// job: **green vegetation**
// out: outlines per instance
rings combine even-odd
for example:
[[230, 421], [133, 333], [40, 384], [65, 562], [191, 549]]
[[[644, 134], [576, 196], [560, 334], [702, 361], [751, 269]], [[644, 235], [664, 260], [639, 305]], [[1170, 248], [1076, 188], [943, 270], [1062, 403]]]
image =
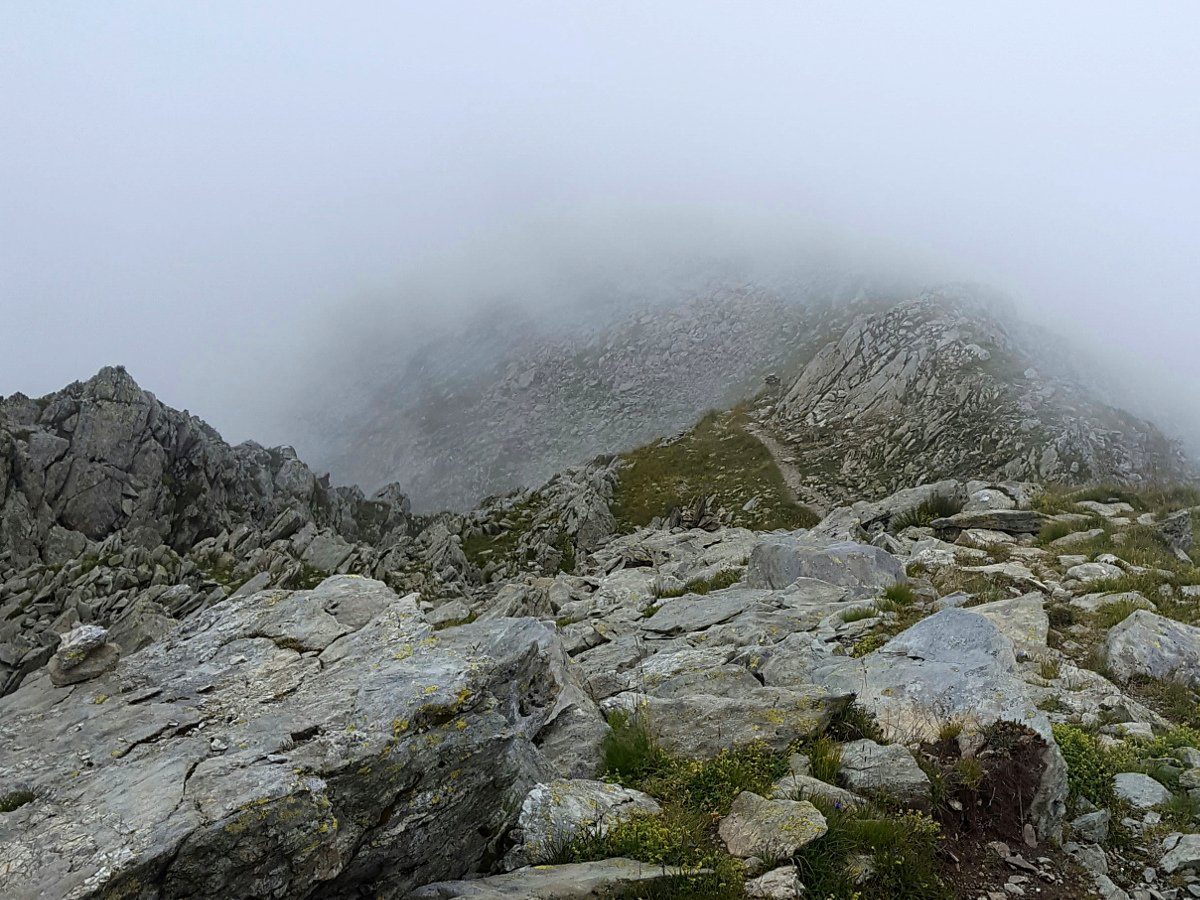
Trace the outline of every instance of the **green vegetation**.
[[494, 560], [504, 562], [515, 554], [522, 538], [532, 526], [537, 510], [537, 494], [522, 502], [514, 504], [496, 525], [495, 533], [480, 532], [465, 539], [462, 544], [463, 553], [472, 564], [481, 568]]
[[922, 527], [930, 525], [935, 519], [948, 517], [956, 514], [961, 511], [964, 505], [962, 501], [945, 495], [933, 494], [915, 508], [892, 519], [890, 525], [890, 530], [898, 532], [908, 527]]
[[[643, 717], [617, 712], [610, 717], [611, 732], [603, 747], [607, 779], [647, 792], [658, 800], [664, 811], [586, 833], [553, 850], [545, 862], [560, 863], [623, 856], [666, 867], [708, 868], [712, 874], [682, 873], [651, 887], [638, 886], [618, 895], [625, 898], [691, 897], [730, 900], [743, 897], [743, 865], [725, 852], [716, 825], [742, 790], [767, 795], [775, 782], [788, 773], [787, 753], [775, 752], [761, 742], [731, 748], [706, 761], [675, 758], [658, 747]], [[933, 820], [916, 812], [887, 812], [867, 807], [854, 810], [835, 808], [814, 799], [826, 817], [829, 832], [802, 849], [794, 860], [810, 895], [817, 898], [946, 898], [951, 896], [938, 878], [936, 851], [940, 830]], [[807, 753], [813, 776], [831, 783], [836, 782], [840, 761], [839, 740], [881, 737], [876, 721], [862, 708], [852, 704], [835, 717], [826, 732], [792, 746], [789, 751]], [[786, 861], [768, 860], [769, 867]]]
[[706, 594], [712, 591], [727, 588], [739, 582], [743, 576], [744, 570], [740, 569], [726, 569], [709, 578], [697, 578], [689, 580], [682, 588], [667, 589], [663, 590], [655, 589], [655, 598], [664, 599], [674, 598], [690, 594]]
[[810, 743], [806, 749], [809, 758], [812, 777], [830, 784], [836, 784], [841, 766], [841, 750], [839, 745], [829, 737], [823, 735]]
[[854, 608], [843, 612], [841, 617], [844, 623], [851, 623], [877, 617], [879, 614], [879, 610], [872, 606]]
[[1137, 513], [1148, 512], [1161, 513], [1200, 505], [1200, 488], [1193, 485], [1177, 485], [1156, 484], [1138, 488], [1116, 485], [1100, 485], [1076, 489], [1064, 487], [1048, 487], [1033, 500], [1033, 508], [1048, 514], [1079, 511], [1077, 503], [1091, 501], [1105, 503], [1127, 502]]
[[711, 818], [679, 806], [669, 806], [660, 815], [645, 815], [586, 832], [553, 851], [541, 863], [550, 864], [595, 861], [616, 857], [636, 859], [656, 866], [711, 870], [709, 874], [681, 874], [649, 886], [631, 886], [615, 896], [619, 898], [646, 900], [653, 898], [737, 898], [743, 895], [744, 870], [741, 862], [719, 849], [711, 837]]
[[1128, 738], [1120, 746], [1110, 747], [1102, 746], [1093, 732], [1074, 725], [1059, 724], [1053, 726], [1054, 735], [1068, 767], [1068, 783], [1071, 795], [1083, 797], [1100, 807], [1119, 809], [1119, 804], [1113, 790], [1113, 777], [1120, 772], [1141, 772], [1157, 779], [1172, 791], [1179, 791], [1177, 770], [1163, 765], [1160, 761], [1182, 748], [1200, 746], [1200, 731], [1188, 726], [1177, 726], [1167, 733], [1150, 740], [1142, 738]]
[[0, 813], [6, 813], [11, 812], [35, 800], [36, 796], [33, 792], [25, 789], [20, 789], [0, 794]]
[[1039, 661], [1039, 675], [1046, 680], [1055, 680], [1061, 675], [1061, 665], [1057, 659], [1049, 658], [1045, 658]]
[[[827, 821], [828, 833], [802, 849], [796, 858], [800, 878], [806, 888], [806, 897], [833, 898], [941, 900], [953, 894], [939, 879], [936, 853], [940, 829], [935, 821], [915, 811], [892, 817], [883, 817], [868, 811], [838, 809], [817, 801]], [[864, 879], [864, 862], [868, 862], [872, 875]]]
[[293, 585], [295, 589], [300, 590], [312, 589], [316, 587], [324, 580], [329, 577], [329, 573], [306, 563], [301, 563], [300, 569], [293, 580]]
[[[810, 510], [792, 500], [782, 476], [767, 448], [746, 429], [745, 410], [740, 407], [730, 412], [711, 412], [684, 435], [672, 440], [658, 440], [622, 455], [626, 465], [622, 470], [611, 506], [621, 531], [631, 531], [694, 503], [698, 497], [715, 495], [719, 504], [732, 512], [732, 524], [761, 530], [802, 528], [814, 525], [818, 517]], [[748, 511], [742, 508], [756, 497], [758, 504]]]
[[917, 599], [913, 590], [908, 584], [898, 583], [889, 586], [883, 591], [882, 598], [876, 602], [876, 608], [883, 612], [896, 611], [912, 605]]

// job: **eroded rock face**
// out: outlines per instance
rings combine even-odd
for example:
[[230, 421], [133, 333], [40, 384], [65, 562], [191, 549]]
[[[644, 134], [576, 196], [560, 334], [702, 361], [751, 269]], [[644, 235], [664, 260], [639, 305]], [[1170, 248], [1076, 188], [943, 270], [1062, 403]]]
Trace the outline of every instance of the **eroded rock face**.
[[100, 897], [105, 896], [352, 896], [365, 887], [399, 896], [419, 884], [467, 874], [508, 826], [532, 784], [553, 776], [533, 741], [559, 714], [568, 683], [563, 653], [552, 628], [531, 619], [509, 619], [433, 632], [411, 597], [399, 598], [378, 581], [335, 576], [313, 591], [261, 593], [227, 601], [195, 616], [167, 638], [124, 660], [117, 671], [65, 689], [38, 675], [0, 702], [0, 783], [26, 785], [38, 798], [0, 820], [0, 865], [12, 896]]
[[[1173, 446], [1154, 426], [1113, 410], [1066, 367], [1053, 366], [1058, 353], [1046, 336], [1022, 325], [1006, 310], [1004, 300], [958, 286], [948, 286], [857, 317], [846, 330], [811, 359], [772, 410], [772, 434], [791, 451], [800, 468], [825, 491], [852, 501], [883, 496], [902, 487], [935, 479], [981, 477], [1002, 481], [1133, 482], [1149, 478], [1160, 468], [1187, 479], [1192, 468], [1178, 446]], [[984, 517], [1003, 511], [992, 504], [976, 504]], [[969, 527], [993, 528], [983, 517]], [[1020, 531], [1037, 531], [1028, 521]]]

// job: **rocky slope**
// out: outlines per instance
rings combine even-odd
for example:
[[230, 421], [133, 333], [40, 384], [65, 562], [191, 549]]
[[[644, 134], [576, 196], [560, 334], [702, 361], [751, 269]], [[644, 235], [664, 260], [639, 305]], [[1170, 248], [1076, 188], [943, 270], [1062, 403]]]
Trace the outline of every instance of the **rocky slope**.
[[785, 447], [784, 453], [813, 490], [844, 500], [882, 496], [908, 484], [977, 475], [1001, 479], [1031, 479], [1069, 484], [1173, 482], [1196, 475], [1180, 448], [1152, 425], [1111, 406], [1064, 363], [1068, 352], [1055, 346], [1053, 338], [1019, 322], [999, 301], [966, 288], [947, 288], [857, 317], [844, 333], [815, 356], [762, 416], [764, 426]]
[[[420, 352], [397, 374], [375, 367], [371, 383], [354, 385], [353, 393], [367, 393], [372, 399], [349, 421], [321, 431], [338, 439], [314, 441], [318, 459], [340, 478], [368, 486], [401, 479], [418, 509], [470, 508], [483, 496], [539, 484], [561, 469], [686, 428], [707, 409], [725, 406], [758, 390], [767, 375], [786, 371], [844, 328], [857, 308], [870, 302], [844, 287], [830, 286], [821, 303], [810, 300], [811, 289], [793, 292], [750, 286], [716, 289], [672, 303], [634, 306], [613, 321], [581, 330], [539, 336], [535, 322], [497, 324], [493, 313], [478, 329], [467, 329]], [[323, 422], [321, 409], [309, 413]]]
[[[114, 368], [47, 398], [2, 400], [4, 542], [0, 555], [0, 888], [12, 897], [649, 897], [928, 897], [1175, 898], [1200, 892], [1200, 566], [1194, 489], [1056, 491], [1025, 480], [944, 478], [835, 508], [819, 520], [798, 506], [741, 412], [724, 413], [629, 457], [606, 457], [465, 513], [413, 516], [395, 486], [370, 499], [317, 477], [287, 450], [228, 445], [200, 420], [162, 405]], [[836, 478], [820, 488], [830, 497], [849, 490]], [[795, 389], [761, 408], [787, 409]], [[922, 416], [933, 406], [903, 395]]]
[[[1111, 406], [1098, 365], [1077, 355], [1066, 338], [1046, 333], [1022, 320], [1006, 299], [978, 286], [958, 285], [931, 291], [877, 286], [847, 278], [812, 281], [796, 287], [720, 286], [670, 302], [630, 304], [616, 314], [551, 328], [520, 308], [487, 311], [479, 320], [392, 363], [390, 355], [347, 367], [359, 380], [305, 410], [321, 436], [310, 441], [316, 458], [339, 478], [370, 486], [401, 480], [419, 509], [469, 508], [483, 496], [539, 484], [565, 467], [685, 429], [706, 411], [759, 395], [768, 375], [784, 381], [766, 429], [791, 447], [803, 473], [835, 485], [833, 502], [886, 494], [900, 486], [949, 475], [1030, 478], [1076, 483], [1103, 480], [1123, 482], [1179, 476], [1178, 450], [1150, 425]], [[852, 444], [855, 451], [845, 460], [839, 451]]]

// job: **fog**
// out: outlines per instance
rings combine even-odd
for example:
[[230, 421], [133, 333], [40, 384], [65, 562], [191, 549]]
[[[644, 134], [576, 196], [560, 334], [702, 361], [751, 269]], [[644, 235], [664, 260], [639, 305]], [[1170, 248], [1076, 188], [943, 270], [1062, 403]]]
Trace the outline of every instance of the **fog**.
[[318, 374], [366, 352], [376, 357], [420, 339], [417, 324], [500, 300], [520, 300], [552, 312], [568, 301], [603, 302], [603, 292], [678, 287], [719, 263], [740, 274], [779, 271], [799, 259], [824, 259], [938, 281], [965, 278], [1005, 290], [1031, 313], [1111, 360], [1130, 398], [1179, 433], [1199, 433], [1191, 414], [1200, 380], [1200, 104], [1199, 5], [1183, 3], [929, 4], [634, 2], [629, 3], [289, 3], [3, 3], [0, 15], [0, 392], [44, 393], [118, 362], [167, 402], [201, 414], [232, 440], [294, 441], [290, 402]]

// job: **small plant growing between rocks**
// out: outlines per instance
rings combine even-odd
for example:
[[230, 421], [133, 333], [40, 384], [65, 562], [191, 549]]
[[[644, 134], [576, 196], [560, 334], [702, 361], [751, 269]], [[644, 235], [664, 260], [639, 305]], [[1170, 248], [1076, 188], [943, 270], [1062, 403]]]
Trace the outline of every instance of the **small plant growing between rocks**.
[[35, 800], [36, 796], [33, 792], [27, 789], [19, 789], [0, 794], [0, 813], [9, 813]]

